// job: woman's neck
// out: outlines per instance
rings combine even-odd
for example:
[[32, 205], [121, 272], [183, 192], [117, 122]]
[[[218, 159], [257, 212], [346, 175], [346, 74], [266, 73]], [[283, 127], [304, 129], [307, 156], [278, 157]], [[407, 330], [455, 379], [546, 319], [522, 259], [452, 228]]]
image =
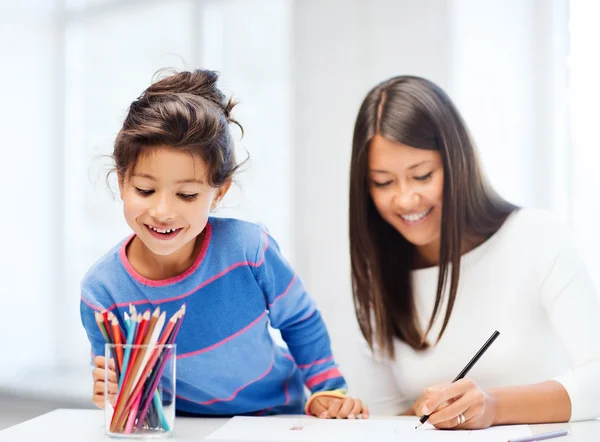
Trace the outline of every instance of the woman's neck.
[[[438, 266], [440, 259], [440, 240], [438, 239], [423, 246], [419, 246], [415, 248], [415, 253], [413, 263], [413, 267], [415, 270]], [[461, 256], [482, 244], [486, 239], [485, 237], [481, 236], [465, 238], [462, 243]]]
[[201, 249], [204, 238], [204, 231], [193, 241], [191, 241], [175, 252], [169, 255], [155, 255], [136, 235], [125, 251], [129, 262], [134, 269], [142, 276], [151, 280], [165, 280], [179, 275], [183, 273], [193, 265]]

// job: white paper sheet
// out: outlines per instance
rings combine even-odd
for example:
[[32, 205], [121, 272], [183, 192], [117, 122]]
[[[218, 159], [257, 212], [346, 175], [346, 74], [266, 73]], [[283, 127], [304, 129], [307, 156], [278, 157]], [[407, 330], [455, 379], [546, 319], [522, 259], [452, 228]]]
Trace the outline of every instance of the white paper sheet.
[[405, 441], [426, 442], [430, 441], [451, 442], [457, 441], [478, 442], [506, 442], [511, 438], [532, 435], [527, 425], [505, 426], [473, 431], [444, 431], [438, 430], [427, 424], [416, 430], [414, 428], [417, 420], [380, 419], [356, 420], [326, 420], [314, 418], [252, 417], [234, 417], [206, 438], [213, 440], [272, 441], [284, 442], [291, 441], [345, 442], [350, 441], [390, 441], [398, 442]]

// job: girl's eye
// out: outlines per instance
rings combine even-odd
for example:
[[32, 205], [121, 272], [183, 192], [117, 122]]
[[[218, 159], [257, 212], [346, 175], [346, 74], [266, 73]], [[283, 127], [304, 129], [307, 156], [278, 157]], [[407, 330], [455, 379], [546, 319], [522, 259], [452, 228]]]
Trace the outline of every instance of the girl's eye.
[[155, 190], [151, 190], [141, 189], [136, 187], [135, 190], [136, 188], [137, 193], [143, 196], [148, 196], [155, 192], [153, 191]]
[[432, 175], [433, 172], [431, 172], [425, 175], [414, 177], [415, 180], [420, 181], [425, 181], [429, 179]]
[[393, 182], [390, 180], [384, 182], [372, 181], [372, 182], [375, 187], [383, 187], [387, 186]]
[[198, 196], [198, 194], [197, 193], [191, 194], [187, 194], [179, 193], [178, 196], [182, 199], [187, 201], [191, 201], [195, 200]]

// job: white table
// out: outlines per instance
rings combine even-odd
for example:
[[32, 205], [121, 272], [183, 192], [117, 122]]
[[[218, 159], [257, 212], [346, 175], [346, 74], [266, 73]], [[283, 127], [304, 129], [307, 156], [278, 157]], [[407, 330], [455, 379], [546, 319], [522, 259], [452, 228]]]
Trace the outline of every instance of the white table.
[[[117, 441], [119, 440], [106, 437], [104, 433], [104, 419], [102, 410], [81, 410], [59, 409], [6, 429], [0, 432], [0, 442], [9, 442], [33, 441], [40, 442], [78, 442]], [[164, 440], [182, 442], [199, 442], [226, 422], [227, 418], [177, 418], [173, 438]], [[567, 437], [552, 439], [549, 442], [585, 442], [600, 441], [600, 420], [565, 424], [530, 425], [533, 434], [567, 428], [571, 431]], [[413, 417], [373, 417], [373, 419], [416, 419]]]

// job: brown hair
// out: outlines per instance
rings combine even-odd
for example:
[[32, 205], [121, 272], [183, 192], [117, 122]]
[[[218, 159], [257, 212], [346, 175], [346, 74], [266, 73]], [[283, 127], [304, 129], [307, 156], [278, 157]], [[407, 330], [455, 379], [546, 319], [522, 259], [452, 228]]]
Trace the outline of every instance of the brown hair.
[[[454, 304], [458, 285], [463, 241], [470, 238], [488, 238], [499, 229], [508, 216], [517, 207], [503, 200], [488, 184], [480, 167], [475, 148], [462, 118], [448, 96], [437, 86], [428, 80], [411, 76], [398, 76], [383, 82], [369, 92], [360, 107], [354, 129], [350, 178], [349, 228], [354, 306], [362, 333], [372, 349], [375, 342], [389, 356], [394, 357], [393, 340], [397, 338], [418, 350], [429, 348], [426, 339], [438, 313], [449, 278], [450, 284], [446, 313], [438, 341], [446, 329]], [[376, 133], [388, 140], [418, 148], [437, 150], [441, 155], [444, 172], [439, 268], [436, 299], [427, 330], [421, 330], [416, 313], [410, 277], [410, 273], [414, 266], [415, 247], [381, 217], [371, 198], [368, 185], [368, 154], [370, 142]]]
[[231, 112], [236, 103], [226, 97], [217, 87], [218, 73], [208, 70], [196, 70], [192, 72], [180, 72], [163, 78], [149, 86], [130, 106], [122, 127], [116, 138], [112, 157], [119, 179], [125, 179], [131, 173], [141, 152], [147, 149], [164, 145], [176, 149], [182, 149], [200, 156], [207, 164], [209, 172], [208, 181], [211, 186], [219, 187], [232, 177], [241, 165], [236, 163], [234, 145], [229, 129], [230, 122], [236, 125], [243, 131], [242, 126], [231, 116]]

